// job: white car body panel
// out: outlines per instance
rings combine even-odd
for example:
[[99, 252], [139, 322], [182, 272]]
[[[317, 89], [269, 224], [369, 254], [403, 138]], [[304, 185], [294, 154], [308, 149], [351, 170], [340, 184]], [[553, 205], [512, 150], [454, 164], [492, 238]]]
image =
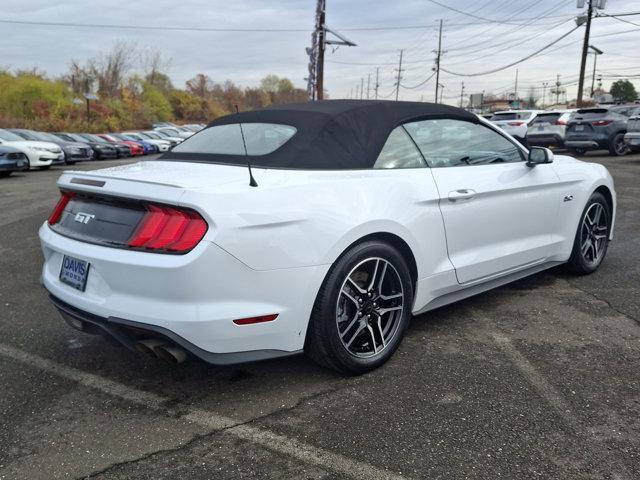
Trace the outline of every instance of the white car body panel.
[[31, 169], [50, 166], [52, 162], [61, 158], [64, 158], [64, 154], [60, 146], [50, 142], [23, 140], [25, 141], [2, 141], [1, 144], [18, 149], [28, 157]]
[[[184, 162], [150, 161], [89, 172], [66, 171], [57, 183], [64, 188], [160, 202], [197, 209], [210, 226], [200, 245], [186, 255], [170, 255], [124, 250], [83, 243], [57, 234], [45, 223], [39, 231], [45, 258], [41, 282], [52, 295], [81, 310], [104, 318], [115, 317], [168, 329], [204, 351], [219, 354], [242, 352], [298, 352], [303, 348], [309, 316], [318, 291], [331, 265], [350, 245], [369, 235], [393, 235], [406, 243], [414, 256], [417, 272], [414, 313], [481, 291], [534, 267], [541, 269], [568, 260], [580, 215], [589, 195], [600, 186], [606, 186], [616, 198], [612, 180], [604, 167], [557, 155], [553, 163], [527, 167], [526, 162], [436, 169], [313, 171], [253, 168], [259, 187], [251, 188], [246, 167]], [[85, 293], [61, 283], [58, 276], [65, 253], [92, 264]], [[234, 325], [233, 319], [278, 313], [277, 321], [249, 326]], [[476, 197], [451, 202], [447, 196], [458, 189], [473, 189]], [[70, 183], [73, 177], [106, 181], [103, 187]]]

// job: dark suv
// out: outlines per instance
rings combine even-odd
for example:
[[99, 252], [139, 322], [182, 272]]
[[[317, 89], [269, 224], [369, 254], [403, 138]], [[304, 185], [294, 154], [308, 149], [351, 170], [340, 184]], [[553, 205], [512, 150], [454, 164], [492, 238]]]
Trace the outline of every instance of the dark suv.
[[579, 109], [574, 113], [567, 125], [565, 141], [565, 145], [573, 154], [580, 155], [591, 149], [607, 149], [611, 155], [620, 156], [628, 153], [628, 148], [623, 138], [627, 129], [627, 117], [610, 109], [598, 107]]
[[633, 152], [640, 152], [640, 107], [636, 107], [630, 114], [628, 121], [627, 132], [625, 135], [625, 141], [629, 149]]

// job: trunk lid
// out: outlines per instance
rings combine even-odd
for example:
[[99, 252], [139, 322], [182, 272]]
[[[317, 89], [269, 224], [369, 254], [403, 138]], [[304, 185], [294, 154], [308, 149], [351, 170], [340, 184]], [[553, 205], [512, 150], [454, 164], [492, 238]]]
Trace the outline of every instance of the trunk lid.
[[[178, 161], [168, 161], [154, 160], [119, 166], [87, 172], [73, 171], [68, 171], [63, 174], [59, 182], [60, 187], [72, 189], [84, 189], [88, 187], [92, 190], [106, 193], [120, 190], [128, 184], [147, 184], [151, 190], [156, 190], [162, 186], [161, 190], [172, 191], [171, 197], [184, 190], [204, 190], [219, 191], [221, 186], [232, 184], [248, 184], [249, 180], [248, 171], [245, 166], [231, 166], [214, 164]], [[134, 187], [133, 192], [141, 190]]]

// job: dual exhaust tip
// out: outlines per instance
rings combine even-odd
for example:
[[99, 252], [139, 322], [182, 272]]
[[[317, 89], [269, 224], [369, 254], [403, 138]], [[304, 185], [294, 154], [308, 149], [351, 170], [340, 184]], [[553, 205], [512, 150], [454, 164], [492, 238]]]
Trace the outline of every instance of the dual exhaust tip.
[[135, 347], [138, 352], [145, 354], [149, 356], [159, 358], [173, 364], [179, 364], [184, 362], [187, 358], [187, 354], [185, 350], [175, 345], [158, 338], [150, 338], [135, 342]]

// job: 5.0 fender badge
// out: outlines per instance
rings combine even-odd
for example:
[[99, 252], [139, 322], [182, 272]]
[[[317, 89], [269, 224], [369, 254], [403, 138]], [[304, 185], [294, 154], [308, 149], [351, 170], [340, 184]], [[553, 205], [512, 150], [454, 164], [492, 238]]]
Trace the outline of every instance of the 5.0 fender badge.
[[564, 202], [568, 202], [573, 200], [573, 195], [566, 195], [565, 194], [563, 202], [564, 200]]

